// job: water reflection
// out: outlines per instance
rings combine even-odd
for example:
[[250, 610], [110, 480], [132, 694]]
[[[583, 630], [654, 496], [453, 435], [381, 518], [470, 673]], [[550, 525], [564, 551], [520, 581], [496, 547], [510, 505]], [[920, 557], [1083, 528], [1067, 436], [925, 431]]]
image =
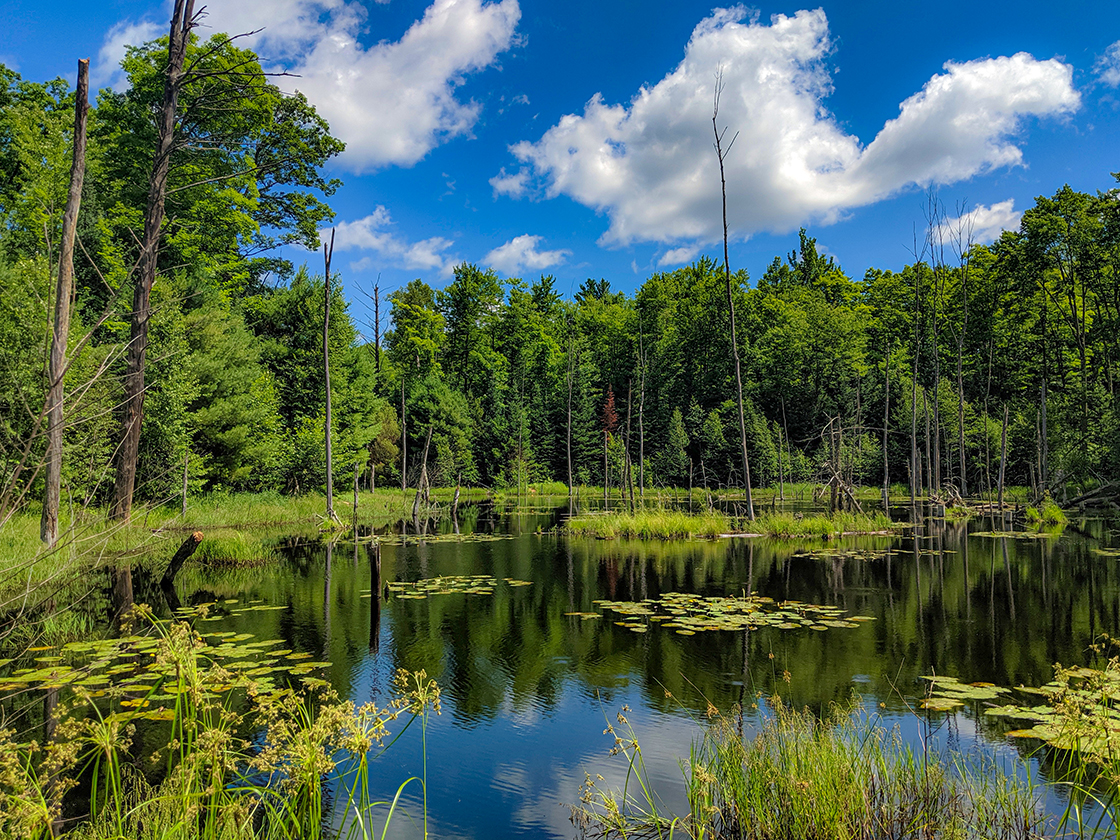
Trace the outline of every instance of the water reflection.
[[[388, 534], [362, 534], [360, 544], [301, 544], [285, 550], [283, 563], [264, 569], [218, 571], [188, 564], [176, 579], [178, 596], [188, 603], [234, 599], [286, 606], [281, 612], [241, 612], [214, 626], [274, 639], [332, 662], [328, 677], [342, 697], [383, 702], [393, 669], [426, 670], [444, 689], [445, 714], [433, 724], [430, 746], [432, 810], [443, 836], [508, 837], [571, 836], [561, 802], [576, 802], [583, 771], [601, 772], [608, 764], [602, 722], [626, 702], [636, 709], [631, 717], [666, 779], [679, 780], [675, 762], [697, 732], [689, 716], [701, 716], [709, 702], [724, 710], [776, 691], [793, 703], [822, 710], [856, 690], [914, 732], [933, 726], [943, 739], [966, 743], [976, 732], [993, 744], [1003, 744], [1007, 724], [985, 718], [914, 718], [909, 711], [922, 688], [920, 675], [933, 672], [1005, 685], [1042, 684], [1051, 678], [1053, 662], [1079, 663], [1099, 633], [1120, 630], [1120, 567], [1093, 552], [1108, 539], [1102, 521], [1077, 521], [1060, 540], [973, 536], [969, 533], [1005, 527], [1002, 522], [946, 523], [909, 510], [894, 512], [916, 523], [902, 535], [808, 544], [771, 540], [665, 543], [570, 540], [549, 534], [555, 512], [510, 516], [490, 505], [462, 505], [455, 521], [409, 520], [406, 545]], [[707, 632], [687, 637], [659, 627], [639, 635], [614, 623], [616, 616], [586, 619], [564, 613], [596, 612], [595, 599], [640, 600], [680, 591], [711, 596], [756, 592], [776, 599], [831, 605], [876, 619], [857, 628]], [[393, 597], [386, 583], [466, 573], [533, 581], [526, 587], [498, 586], [492, 595], [458, 594], [415, 600]], [[416, 739], [398, 741], [372, 778], [382, 796], [420, 766]], [[112, 580], [113, 608], [131, 597], [131, 577]]]

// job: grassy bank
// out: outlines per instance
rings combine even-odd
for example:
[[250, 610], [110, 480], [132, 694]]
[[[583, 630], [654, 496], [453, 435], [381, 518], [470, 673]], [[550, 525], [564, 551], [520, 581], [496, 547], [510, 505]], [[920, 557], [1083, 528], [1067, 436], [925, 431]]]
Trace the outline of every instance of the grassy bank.
[[[60, 541], [50, 550], [39, 539], [39, 509], [33, 504], [0, 527], [0, 613], [25, 614], [43, 603], [67, 604], [83, 598], [90, 587], [89, 573], [127, 563], [146, 567], [158, 577], [185, 538], [193, 531], [202, 531], [205, 536], [191, 562], [225, 566], [252, 566], [274, 561], [280, 540], [293, 537], [318, 538], [322, 531], [347, 531], [353, 520], [353, 496], [338, 494], [333, 505], [341, 523], [329, 524], [325, 516], [326, 501], [323, 495], [284, 496], [278, 493], [213, 494], [189, 499], [185, 516], [180, 503], [136, 507], [128, 525], [111, 520], [103, 509], [88, 509], [72, 514], [67, 510], [60, 523]], [[359, 494], [358, 522], [361, 527], [380, 527], [410, 515], [415, 491], [380, 489]], [[447, 505], [454, 490], [433, 493]]]
[[720, 537], [730, 534], [744, 534], [784, 538], [831, 538], [843, 535], [876, 534], [889, 531], [894, 523], [882, 512], [867, 514], [841, 512], [806, 516], [783, 513], [764, 514], [753, 520], [741, 520], [716, 512], [689, 513], [675, 510], [643, 510], [632, 514], [627, 512], [591, 513], [571, 517], [561, 529], [570, 535], [607, 539], [621, 538], [670, 540]]
[[573, 819], [583, 838], [673, 837], [709, 838], [738, 837], [754, 840], [867, 840], [979, 838], [986, 840], [1034, 840], [1043, 836], [1043, 817], [1038, 796], [1031, 785], [990, 762], [970, 761], [959, 755], [915, 755], [892, 730], [854, 705], [839, 708], [824, 722], [811, 713], [790, 710], [776, 697], [765, 722], [755, 738], [742, 738], [740, 721], [714, 713], [687, 760], [682, 762], [689, 807], [688, 814], [666, 814], [646, 772], [639, 744], [623, 713], [609, 730], [616, 738], [614, 752], [628, 760], [627, 787], [621, 791], [599, 788], [597, 778], [589, 775], [582, 790], [582, 805], [573, 809]]

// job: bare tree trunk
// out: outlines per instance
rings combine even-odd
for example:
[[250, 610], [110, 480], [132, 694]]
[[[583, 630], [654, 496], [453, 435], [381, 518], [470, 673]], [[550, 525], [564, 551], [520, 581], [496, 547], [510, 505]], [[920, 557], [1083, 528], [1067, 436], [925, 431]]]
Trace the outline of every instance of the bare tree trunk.
[[403, 372], [402, 371], [401, 386], [401, 487], [402, 492], [407, 491], [407, 436], [405, 406], [405, 388]]
[[[782, 416], [782, 428], [785, 440], [786, 454], [792, 472], [792, 453], [787, 419], [785, 407], [784, 394], [780, 397], [781, 402]], [[789, 480], [793, 481], [792, 475]], [[784, 493], [782, 499], [784, 502]]]
[[353, 492], [353, 505], [352, 528], [355, 541], [357, 540], [358, 498], [359, 490], [359, 482], [360, 462], [355, 462], [354, 469]]
[[726, 154], [730, 151], [738, 134], [733, 137], [726, 150], [722, 149], [722, 139], [725, 132], [720, 132], [717, 123], [719, 101], [722, 89], [722, 70], [716, 78], [712, 123], [721, 178], [725, 279], [730, 323], [731, 343], [736, 378], [738, 414], [740, 433], [740, 442], [748, 519], [755, 519], [753, 504], [744, 414], [742, 379], [737, 337], [734, 305], [729, 267], [726, 186], [724, 163]]
[[1001, 450], [1000, 465], [998, 475], [998, 506], [1002, 512], [1004, 502], [1004, 487], [1006, 460], [1007, 432], [1008, 420], [1008, 408], [1005, 403], [1001, 437]]
[[1048, 391], [1046, 379], [1044, 377], [1040, 395], [1040, 461], [1039, 465], [1040, 491], [1046, 489], [1049, 483], [1048, 462], [1048, 435], [1047, 412]]
[[962, 498], [968, 496], [967, 483], [964, 420], [964, 402], [965, 404], [963, 385], [963, 330], [962, 339], [958, 347], [957, 370], [958, 400], [958, 439], [959, 457], [960, 491]]
[[426, 488], [428, 478], [427, 473], [427, 462], [429, 449], [434, 426], [430, 425], [423, 451], [422, 460], [421, 472], [412, 511], [413, 519], [417, 520], [422, 495], [427, 499]]
[[62, 451], [64, 420], [64, 392], [63, 383], [67, 366], [66, 353], [69, 333], [70, 311], [74, 275], [73, 254], [85, 172], [86, 128], [88, 112], [89, 59], [81, 59], [78, 63], [73, 141], [73, 153], [68, 196], [63, 220], [61, 250], [57, 279], [54, 326], [49, 363], [49, 384], [46, 398], [48, 433], [44, 495], [41, 519], [41, 540], [52, 548], [58, 540], [58, 517], [61, 488]]
[[784, 501], [784, 446], [782, 428], [779, 425], [778, 430], [779, 440], [778, 455], [779, 477], [779, 499]]
[[931, 428], [928, 395], [928, 391], [924, 388], [922, 392], [923, 400], [923, 408], [925, 427], [925, 476], [927, 488], [932, 494], [936, 492], [937, 486], [934, 482], [933, 462], [931, 451]]
[[626, 488], [629, 494], [629, 502], [631, 513], [635, 512], [635, 503], [632, 470], [632, 463], [629, 449], [631, 437], [631, 429], [632, 387], [633, 383], [631, 378], [628, 382], [626, 434], [624, 441], [624, 457], [626, 477]]
[[188, 448], [185, 454], [184, 459], [184, 466], [182, 488], [182, 497], [181, 514], [185, 519], [187, 512], [188, 482], [189, 476], [189, 456], [190, 452]]
[[571, 509], [573, 501], [573, 485], [572, 446], [572, 408], [574, 371], [573, 348], [574, 344], [570, 325], [569, 334], [567, 381], [568, 388], [567, 413], [566, 446], [568, 487], [569, 509]]
[[169, 39], [167, 76], [158, 121], [157, 147], [153, 158], [134, 294], [124, 387], [122, 420], [119, 445], [116, 451], [116, 477], [110, 515], [125, 522], [130, 518], [135, 486], [144, 401], [146, 356], [150, 315], [150, 295], [156, 276], [160, 235], [164, 217], [171, 154], [174, 146], [177, 103], [184, 76], [185, 55], [190, 33], [194, 25], [194, 0], [175, 0]]
[[379, 304], [379, 285], [375, 284], [374, 296], [375, 308], [375, 373], [379, 376], [381, 371], [380, 356], [380, 327]]
[[330, 243], [324, 245], [325, 274], [324, 279], [324, 310], [322, 355], [325, 381], [325, 421], [324, 425], [326, 470], [326, 515], [328, 520], [337, 522], [338, 518], [333, 507], [333, 476], [332, 453], [332, 411], [329, 354], [329, 324], [331, 289], [330, 282], [330, 270], [334, 244], [335, 230], [332, 229]]
[[608, 491], [609, 481], [608, 446], [609, 432], [604, 429], [604, 509], [605, 511], [609, 503], [609, 495]]
[[639, 498], [644, 504], [644, 399], [645, 367], [644, 344], [641, 322], [639, 315], [639, 411], [638, 415], [639, 437]]
[[884, 511], [889, 513], [889, 493], [890, 489], [889, 466], [889, 455], [888, 451], [889, 441], [889, 433], [890, 379], [889, 375], [890, 361], [890, 348], [888, 347], [886, 352], [885, 369], [885, 391], [883, 433], [883, 501]]

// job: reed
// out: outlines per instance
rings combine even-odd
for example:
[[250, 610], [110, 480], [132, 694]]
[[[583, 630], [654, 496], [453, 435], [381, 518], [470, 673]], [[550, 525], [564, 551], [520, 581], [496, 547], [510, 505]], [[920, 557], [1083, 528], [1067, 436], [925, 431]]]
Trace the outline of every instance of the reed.
[[582, 805], [573, 808], [573, 820], [583, 838], [742, 838], [750, 840], [941, 840], [964, 838], [991, 840], [1034, 840], [1042, 837], [1044, 818], [1039, 797], [1030, 782], [989, 762], [970, 762], [958, 755], [914, 754], [902, 741], [897, 731], [862, 710], [857, 700], [835, 708], [825, 721], [808, 711], [794, 711], [775, 696], [756, 736], [744, 739], [740, 715], [727, 717], [710, 708], [708, 721], [683, 766], [689, 809], [686, 815], [665, 814], [644, 770], [639, 743], [623, 713], [609, 730], [615, 738], [615, 751], [628, 761], [627, 782], [622, 791], [604, 789], [589, 775], [582, 789]]
[[562, 526], [565, 532], [572, 535], [608, 539], [618, 538], [671, 540], [701, 538], [714, 538], [727, 533], [732, 529], [731, 520], [723, 514], [713, 512], [694, 514], [668, 509], [640, 510], [636, 513], [592, 513], [572, 517]]

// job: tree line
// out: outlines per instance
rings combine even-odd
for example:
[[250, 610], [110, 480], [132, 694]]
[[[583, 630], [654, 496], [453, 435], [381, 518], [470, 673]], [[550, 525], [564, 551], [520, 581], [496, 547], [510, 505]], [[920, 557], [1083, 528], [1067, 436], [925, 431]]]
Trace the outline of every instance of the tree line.
[[[384, 296], [389, 326], [356, 324], [337, 274], [329, 277], [276, 256], [282, 243], [317, 250], [337, 184], [321, 170], [344, 147], [301, 94], [284, 95], [251, 53], [223, 34], [201, 42], [191, 31], [191, 3], [179, 0], [179, 35], [130, 49], [122, 65], [129, 84], [123, 92], [102, 90], [88, 110], [81, 202], [72, 236], [72, 307], [61, 368], [51, 362], [76, 145], [78, 97], [63, 80], [37, 84], [0, 65], [0, 506], [5, 516], [46, 491], [52, 385], [62, 387], [59, 499], [70, 506], [121, 505], [121, 470], [135, 469], [134, 492], [149, 501], [205, 491], [320, 491], [327, 482], [327, 383], [334, 477], [367, 487], [430, 484], [511, 487], [547, 481], [602, 486], [639, 500], [651, 486], [746, 487], [801, 482], [904, 483], [916, 493], [991, 495], [1000, 481], [1068, 494], [1107, 482], [1120, 465], [1120, 415], [1115, 392], [1120, 354], [1120, 191], [1083, 193], [1064, 187], [1024, 212], [1020, 226], [989, 245], [974, 244], [965, 213], [952, 220], [931, 193], [911, 265], [852, 278], [802, 229], [797, 249], [773, 261], [757, 281], [705, 256], [685, 268], [651, 274], [631, 295], [612, 290], [609, 280], [590, 278], [567, 300], [551, 276], [506, 279], [478, 265], [460, 264], [442, 289], [418, 279]], [[153, 219], [154, 188], [162, 161], [164, 218]], [[128, 434], [135, 434], [135, 455], [122, 460]]]

